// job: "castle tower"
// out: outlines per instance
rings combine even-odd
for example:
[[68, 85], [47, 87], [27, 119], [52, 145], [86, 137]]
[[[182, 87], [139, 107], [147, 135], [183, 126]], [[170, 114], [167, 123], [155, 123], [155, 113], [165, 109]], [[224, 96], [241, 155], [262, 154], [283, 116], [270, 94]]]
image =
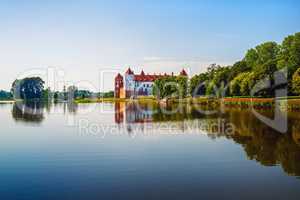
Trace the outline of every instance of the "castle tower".
[[180, 73], [181, 76], [187, 76], [187, 72], [183, 69], [182, 70]]
[[118, 73], [118, 74], [115, 78], [115, 98], [123, 98], [124, 95], [121, 94], [124, 93], [124, 87], [123, 76]]
[[130, 97], [134, 96], [135, 85], [134, 74], [134, 73], [129, 67], [125, 74], [125, 94], [126, 98], [130, 98]]

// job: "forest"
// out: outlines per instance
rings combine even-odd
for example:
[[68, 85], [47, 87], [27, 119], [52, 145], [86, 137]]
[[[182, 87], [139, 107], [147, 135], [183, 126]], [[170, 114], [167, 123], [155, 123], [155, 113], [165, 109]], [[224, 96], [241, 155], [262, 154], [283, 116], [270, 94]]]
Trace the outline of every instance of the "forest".
[[[271, 41], [260, 44], [255, 47], [248, 50], [243, 58], [230, 66], [222, 66], [215, 64], [213, 64], [208, 67], [206, 72], [195, 75], [188, 80], [186, 77], [166, 77], [155, 81], [154, 95], [158, 95], [162, 98], [173, 96], [185, 97], [190, 95], [194, 97], [201, 96], [232, 97], [274, 97], [276, 89], [287, 88], [287, 95], [292, 96], [300, 95], [300, 32], [291, 35], [287, 36], [280, 45]], [[278, 75], [284, 77], [285, 81], [278, 84], [276, 82], [276, 77], [278, 80]], [[175, 84], [170, 84], [170, 82], [177, 83]]]

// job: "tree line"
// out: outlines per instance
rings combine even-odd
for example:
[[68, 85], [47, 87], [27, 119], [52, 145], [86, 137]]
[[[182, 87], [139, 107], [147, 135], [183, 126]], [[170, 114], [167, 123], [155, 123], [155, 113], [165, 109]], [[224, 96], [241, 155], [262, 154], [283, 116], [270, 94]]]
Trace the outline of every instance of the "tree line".
[[45, 82], [39, 77], [28, 77], [23, 79], [18, 79], [13, 82], [10, 92], [0, 92], [0, 98], [5, 95], [11, 99], [30, 100], [39, 100], [50, 101], [54, 100], [54, 102], [63, 101], [71, 101], [75, 99], [95, 98], [108, 97], [113, 97], [114, 95], [113, 91], [97, 93], [92, 92], [88, 90], [81, 90], [74, 86], [69, 86], [68, 89], [65, 85], [62, 91], [51, 91], [51, 88], [45, 88]]
[[0, 90], [0, 100], [12, 100], [13, 98], [12, 94], [10, 93], [12, 92], [7, 92], [3, 90]]
[[[268, 97], [274, 97], [276, 89], [287, 87], [288, 91], [287, 96], [300, 95], [300, 32], [285, 37], [281, 44], [277, 44], [276, 42], [266, 42], [248, 50], [242, 59], [229, 66], [222, 66], [215, 64], [210, 65], [206, 72], [195, 75], [189, 79], [180, 76], [174, 77], [164, 77], [155, 81], [154, 95], [158, 95], [162, 98], [176, 96], [195, 96], [208, 96], [212, 95], [217, 96], [245, 96]], [[279, 84], [276, 83], [276, 74], [282, 77], [284, 76], [287, 81]], [[170, 82], [174, 83], [173, 86]], [[182, 92], [183, 90], [187, 92]]]

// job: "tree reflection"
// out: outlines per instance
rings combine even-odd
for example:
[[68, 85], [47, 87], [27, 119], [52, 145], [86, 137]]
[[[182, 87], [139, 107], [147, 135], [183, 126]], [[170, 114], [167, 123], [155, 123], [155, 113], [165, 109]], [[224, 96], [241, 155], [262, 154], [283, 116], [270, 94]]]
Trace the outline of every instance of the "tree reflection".
[[[289, 117], [288, 132], [284, 134], [278, 132], [260, 121], [248, 110], [227, 110], [223, 113], [218, 112], [212, 115], [205, 115], [201, 113], [188, 104], [182, 104], [178, 109], [178, 105], [167, 105], [163, 107], [155, 105], [147, 105], [135, 103], [125, 104], [116, 104], [115, 109], [115, 119], [117, 123], [122, 123], [125, 117], [127, 126], [131, 129], [131, 124], [136, 123], [168, 122], [172, 121], [180, 123], [178, 127], [184, 131], [183, 121], [196, 120], [207, 125], [207, 127], [212, 127], [212, 124], [216, 124], [221, 120], [225, 120], [224, 124], [232, 124], [235, 128], [234, 134], [230, 135], [226, 135], [225, 132], [221, 132], [219, 128], [212, 128], [205, 130], [210, 138], [214, 139], [220, 137], [225, 137], [232, 140], [241, 145], [249, 160], [254, 160], [262, 165], [267, 166], [281, 165], [283, 169], [286, 173], [291, 175], [300, 176], [300, 128], [299, 117], [295, 118]], [[274, 114], [271, 112], [264, 112], [262, 114], [271, 118]], [[176, 112], [166, 112], [166, 111], [178, 110]]]
[[12, 113], [12, 115], [15, 121], [26, 122], [31, 123], [29, 122], [37, 123], [41, 123], [44, 119], [44, 103], [41, 101], [29, 101], [25, 102], [15, 102], [13, 106]]
[[67, 109], [70, 114], [76, 114], [78, 110], [78, 104], [72, 101], [68, 101], [67, 104]]
[[[294, 134], [298, 136], [299, 131], [299, 127], [294, 127], [300, 122], [296, 121], [289, 121], [289, 132], [282, 134], [267, 126], [261, 122], [253, 115], [249, 112], [245, 112], [241, 111], [237, 112], [232, 112], [232, 110], [229, 114], [229, 118], [230, 122], [234, 124], [236, 128], [236, 134], [231, 137], [234, 141], [242, 145], [249, 159], [254, 160], [265, 166], [272, 166], [280, 164], [287, 174], [300, 176], [300, 147], [293, 138]], [[267, 115], [271, 113], [266, 113]]]

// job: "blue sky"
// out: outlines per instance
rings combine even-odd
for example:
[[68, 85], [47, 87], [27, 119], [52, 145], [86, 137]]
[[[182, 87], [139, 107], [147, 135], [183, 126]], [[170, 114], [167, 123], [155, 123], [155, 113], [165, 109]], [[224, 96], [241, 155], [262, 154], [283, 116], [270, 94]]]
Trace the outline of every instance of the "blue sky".
[[[143, 68], [146, 72], [177, 72], [183, 67], [189, 68], [191, 74], [202, 72], [210, 63], [230, 64], [242, 58], [246, 50], [260, 43], [267, 41], [281, 42], [285, 36], [300, 31], [300, 1], [282, 0], [267, 1], [225, 0], [213, 1], [203, 0], [191, 1], [168, 0], [130, 1], [123, 0], [115, 1], [0, 1], [0, 70], [1, 74], [0, 89], [9, 89], [12, 81], [20, 75], [33, 69], [45, 70], [50, 66], [65, 72], [65, 82], [88, 81], [98, 89], [100, 70], [117, 70], [124, 71], [127, 66], [131, 66], [135, 71], [139, 71]], [[104, 90], [110, 90], [113, 86], [112, 73], [104, 77]]]

